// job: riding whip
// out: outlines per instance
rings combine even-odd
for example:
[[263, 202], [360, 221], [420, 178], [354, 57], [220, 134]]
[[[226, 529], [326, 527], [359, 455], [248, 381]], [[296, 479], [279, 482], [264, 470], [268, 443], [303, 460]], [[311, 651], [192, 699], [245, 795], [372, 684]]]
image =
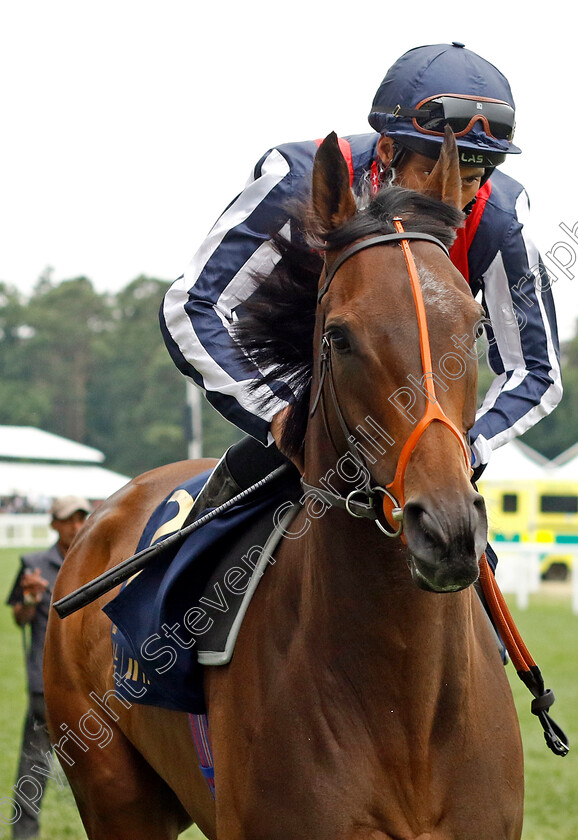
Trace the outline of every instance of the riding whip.
[[146, 567], [152, 562], [183, 543], [188, 536], [235, 505], [244, 501], [251, 495], [274, 481], [292, 468], [292, 464], [283, 464], [251, 486], [187, 526], [175, 532], [165, 539], [144, 549], [123, 561], [113, 568], [106, 571], [99, 576], [68, 595], [53, 603], [53, 607], [60, 618], [64, 618], [93, 602], [98, 598]]

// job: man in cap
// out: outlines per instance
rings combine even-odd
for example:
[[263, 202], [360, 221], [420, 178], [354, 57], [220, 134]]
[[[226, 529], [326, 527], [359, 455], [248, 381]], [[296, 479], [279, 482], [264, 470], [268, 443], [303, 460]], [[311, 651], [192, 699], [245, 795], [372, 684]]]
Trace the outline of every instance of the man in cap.
[[[492, 451], [528, 429], [554, 409], [562, 395], [556, 321], [550, 283], [537, 250], [527, 233], [528, 201], [524, 187], [497, 169], [507, 155], [521, 152], [513, 142], [516, 109], [508, 81], [496, 67], [459, 43], [422, 46], [407, 52], [390, 68], [375, 96], [368, 120], [376, 133], [346, 137], [340, 141], [355, 192], [392, 183], [421, 190], [439, 154], [447, 124], [454, 130], [460, 159], [463, 208], [468, 217], [450, 253], [453, 260], [485, 307], [490, 366], [496, 375], [471, 430], [472, 463], [478, 476], [489, 460]], [[320, 141], [284, 144], [267, 152], [258, 162], [243, 192], [224, 211], [182, 276], [170, 287], [161, 309], [161, 327], [166, 344], [178, 368], [198, 386], [204, 389], [211, 404], [225, 417], [251, 436], [234, 445], [221, 460], [195, 505], [196, 510], [219, 504], [284, 460], [276, 447], [293, 394], [287, 383], [277, 382], [274, 394], [265, 383], [255, 390], [250, 385], [262, 375], [242, 361], [231, 334], [237, 312], [254, 288], [253, 274], [281, 259], [271, 244], [271, 236], [281, 230], [291, 236], [300, 235], [288, 209], [309, 196], [314, 157]]]
[[[51, 548], [21, 557], [21, 566], [7, 602], [12, 608], [15, 621], [22, 628], [25, 647], [28, 688], [28, 708], [25, 720], [15, 791], [15, 796], [21, 811], [12, 828], [14, 838], [30, 838], [39, 836], [38, 816], [47, 776], [34, 770], [35, 766], [49, 770], [47, 755], [51, 749], [46, 723], [42, 669], [43, 665], [43, 650], [52, 592], [59, 569], [68, 550], [91, 510], [90, 502], [83, 498], [71, 495], [54, 499], [51, 510], [51, 526], [58, 535], [58, 540]], [[21, 785], [24, 796], [19, 797], [17, 791]], [[28, 796], [33, 788], [35, 796]], [[31, 777], [33, 782], [24, 782]]]

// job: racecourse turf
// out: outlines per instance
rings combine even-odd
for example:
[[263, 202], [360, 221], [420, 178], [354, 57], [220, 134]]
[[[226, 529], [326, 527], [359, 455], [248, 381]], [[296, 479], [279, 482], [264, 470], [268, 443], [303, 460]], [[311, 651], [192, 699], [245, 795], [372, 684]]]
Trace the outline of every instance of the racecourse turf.
[[[557, 698], [551, 714], [565, 731], [574, 747], [566, 758], [555, 757], [546, 747], [538, 721], [530, 712], [531, 697], [509, 664], [508, 669], [520, 720], [525, 752], [526, 786], [525, 823], [523, 840], [576, 840], [578, 836], [578, 617], [571, 612], [569, 591], [557, 585], [543, 585], [539, 594], [531, 596], [529, 610], [520, 612], [510, 601], [512, 611], [523, 638], [542, 671], [547, 685], [553, 689]], [[21, 633], [12, 621], [11, 610], [6, 606], [0, 612], [0, 757], [0, 800], [11, 797], [15, 774], [26, 699], [22, 654]], [[42, 810], [42, 840], [82, 840], [86, 837], [70, 791], [50, 781]], [[26, 550], [0, 549], [0, 596], [5, 600], [18, 567], [18, 556]], [[186, 840], [198, 840], [203, 837], [194, 827], [180, 836]], [[10, 838], [10, 827], [0, 820], [0, 838]]]

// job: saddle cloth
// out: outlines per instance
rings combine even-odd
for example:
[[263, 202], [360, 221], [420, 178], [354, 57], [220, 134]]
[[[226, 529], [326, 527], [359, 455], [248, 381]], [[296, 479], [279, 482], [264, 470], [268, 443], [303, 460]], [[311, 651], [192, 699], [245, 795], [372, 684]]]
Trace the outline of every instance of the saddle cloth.
[[[274, 563], [273, 552], [289, 520], [300, 507], [289, 502], [299, 496], [299, 486], [284, 479], [268, 486], [243, 503], [234, 506], [190, 535], [181, 546], [162, 556], [125, 583], [119, 594], [103, 609], [113, 623], [112, 634], [114, 673], [117, 694], [132, 702], [199, 714], [206, 711], [202, 680], [202, 665], [224, 665], [230, 660], [241, 622], [251, 598], [267, 566]], [[174, 532], [179, 507], [187, 495], [195, 499], [209, 474], [205, 473], [177, 487], [157, 508], [144, 529], [137, 552]]]

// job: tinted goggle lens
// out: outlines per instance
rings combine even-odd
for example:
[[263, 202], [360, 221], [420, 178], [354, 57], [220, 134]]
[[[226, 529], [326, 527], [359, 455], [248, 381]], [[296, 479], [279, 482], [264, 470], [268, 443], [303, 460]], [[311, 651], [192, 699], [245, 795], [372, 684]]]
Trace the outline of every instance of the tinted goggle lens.
[[490, 132], [497, 139], [512, 140], [515, 124], [515, 113], [513, 108], [506, 103], [491, 101], [453, 97], [438, 97], [420, 104], [417, 109], [418, 113], [413, 119], [415, 126], [427, 133], [443, 134], [446, 125], [450, 125], [456, 135], [467, 133], [473, 126], [476, 121], [481, 121], [489, 126]]

